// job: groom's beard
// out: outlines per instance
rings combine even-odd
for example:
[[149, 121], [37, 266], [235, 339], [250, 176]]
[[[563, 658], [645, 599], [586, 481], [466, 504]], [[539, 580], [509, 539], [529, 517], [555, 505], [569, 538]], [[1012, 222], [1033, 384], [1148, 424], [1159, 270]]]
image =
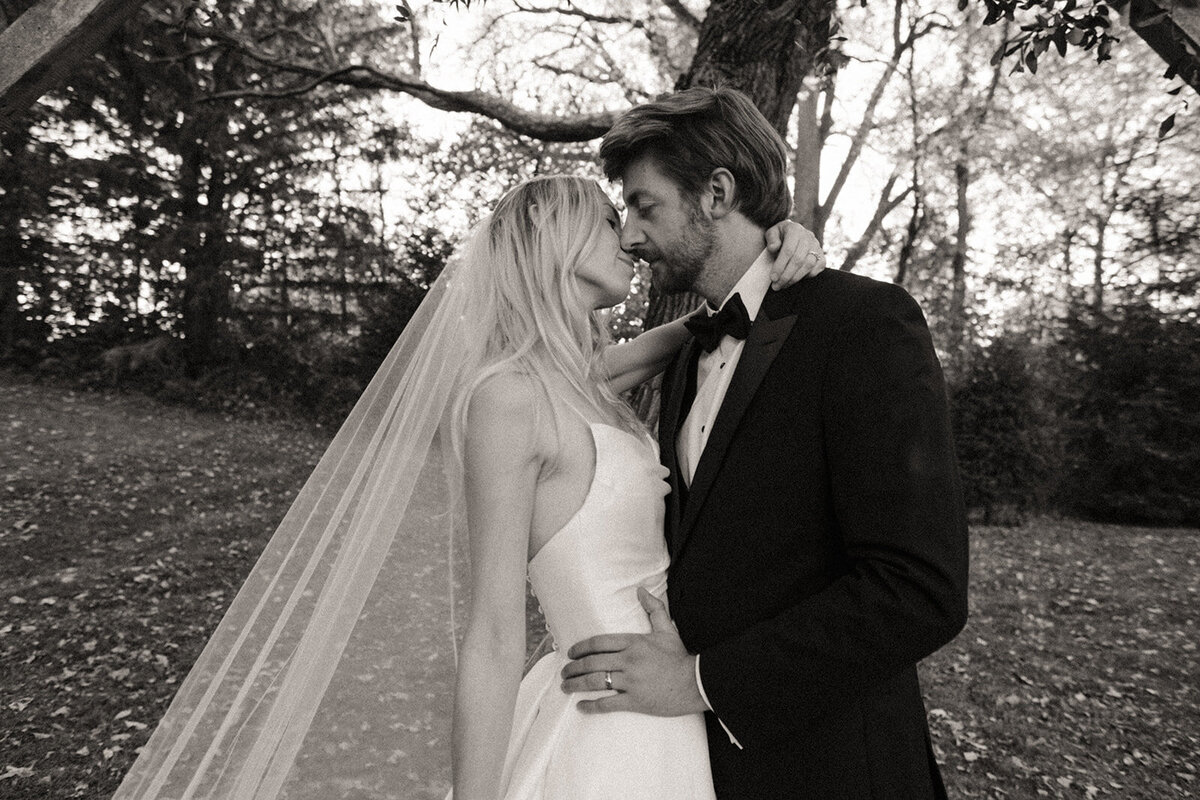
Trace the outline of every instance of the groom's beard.
[[659, 290], [667, 294], [690, 291], [704, 268], [715, 247], [716, 234], [713, 222], [705, 218], [697, 203], [689, 210], [687, 224], [683, 231], [673, 241], [665, 242], [655, 258], [648, 257], [656, 254], [638, 254], [652, 264], [654, 279]]

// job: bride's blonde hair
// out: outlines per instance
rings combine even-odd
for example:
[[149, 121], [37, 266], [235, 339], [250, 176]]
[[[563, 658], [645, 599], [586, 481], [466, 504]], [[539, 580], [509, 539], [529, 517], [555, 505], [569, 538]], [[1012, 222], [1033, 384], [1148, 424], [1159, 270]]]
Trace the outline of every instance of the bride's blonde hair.
[[483, 381], [500, 372], [514, 372], [540, 379], [552, 374], [563, 378], [578, 396], [603, 413], [610, 409], [630, 431], [645, 431], [630, 408], [616, 397], [602, 377], [601, 355], [611, 336], [602, 313], [588, 307], [580, 293], [576, 273], [581, 261], [592, 253], [615, 208], [595, 181], [575, 176], [555, 175], [530, 179], [507, 192], [480, 226], [463, 257], [472, 261], [470, 269], [476, 303], [471, 323], [487, 334], [479, 362], [482, 366], [460, 395], [456, 416], [457, 428], [462, 432], [470, 396]]

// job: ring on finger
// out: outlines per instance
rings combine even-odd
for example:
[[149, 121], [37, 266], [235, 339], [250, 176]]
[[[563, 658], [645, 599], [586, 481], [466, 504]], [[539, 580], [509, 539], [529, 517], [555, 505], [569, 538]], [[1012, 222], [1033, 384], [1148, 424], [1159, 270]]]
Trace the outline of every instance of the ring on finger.
[[606, 690], [613, 690], [612, 675], [612, 671], [606, 671], [605, 673], [604, 682]]

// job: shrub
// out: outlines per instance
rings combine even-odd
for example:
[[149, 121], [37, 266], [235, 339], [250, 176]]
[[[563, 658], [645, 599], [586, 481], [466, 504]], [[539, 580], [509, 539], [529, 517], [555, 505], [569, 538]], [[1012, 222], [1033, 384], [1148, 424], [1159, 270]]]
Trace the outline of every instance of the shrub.
[[951, 416], [967, 507], [981, 513], [985, 522], [1017, 523], [1028, 512], [1043, 509], [1048, 501], [1047, 483], [1055, 467], [1056, 435], [1051, 417], [1038, 387], [1037, 372], [1031, 361], [1032, 348], [1003, 336], [985, 347], [977, 345], [967, 353], [966, 364], [958, 383], [950, 388]]
[[1161, 524], [1200, 524], [1200, 330], [1195, 313], [1169, 314], [1144, 301], [1135, 301], [1101, 315], [1078, 309], [1070, 315], [1063, 344], [1064, 377], [1059, 410], [1064, 422], [1067, 465], [1060, 491], [1062, 503], [1072, 510], [1096, 518], [1122, 522], [1147, 522]]

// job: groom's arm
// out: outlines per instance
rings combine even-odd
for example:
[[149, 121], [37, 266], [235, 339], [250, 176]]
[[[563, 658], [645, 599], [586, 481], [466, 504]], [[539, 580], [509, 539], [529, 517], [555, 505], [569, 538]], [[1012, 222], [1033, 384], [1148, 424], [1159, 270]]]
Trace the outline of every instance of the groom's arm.
[[748, 749], [804, 725], [812, 716], [874, 688], [948, 642], [966, 624], [967, 532], [949, 426], [944, 383], [925, 321], [915, 302], [898, 287], [884, 286], [837, 334], [824, 379], [823, 419], [834, 509], [849, 569], [824, 590], [743, 633], [700, 653], [699, 668], [704, 691], [716, 715]]

